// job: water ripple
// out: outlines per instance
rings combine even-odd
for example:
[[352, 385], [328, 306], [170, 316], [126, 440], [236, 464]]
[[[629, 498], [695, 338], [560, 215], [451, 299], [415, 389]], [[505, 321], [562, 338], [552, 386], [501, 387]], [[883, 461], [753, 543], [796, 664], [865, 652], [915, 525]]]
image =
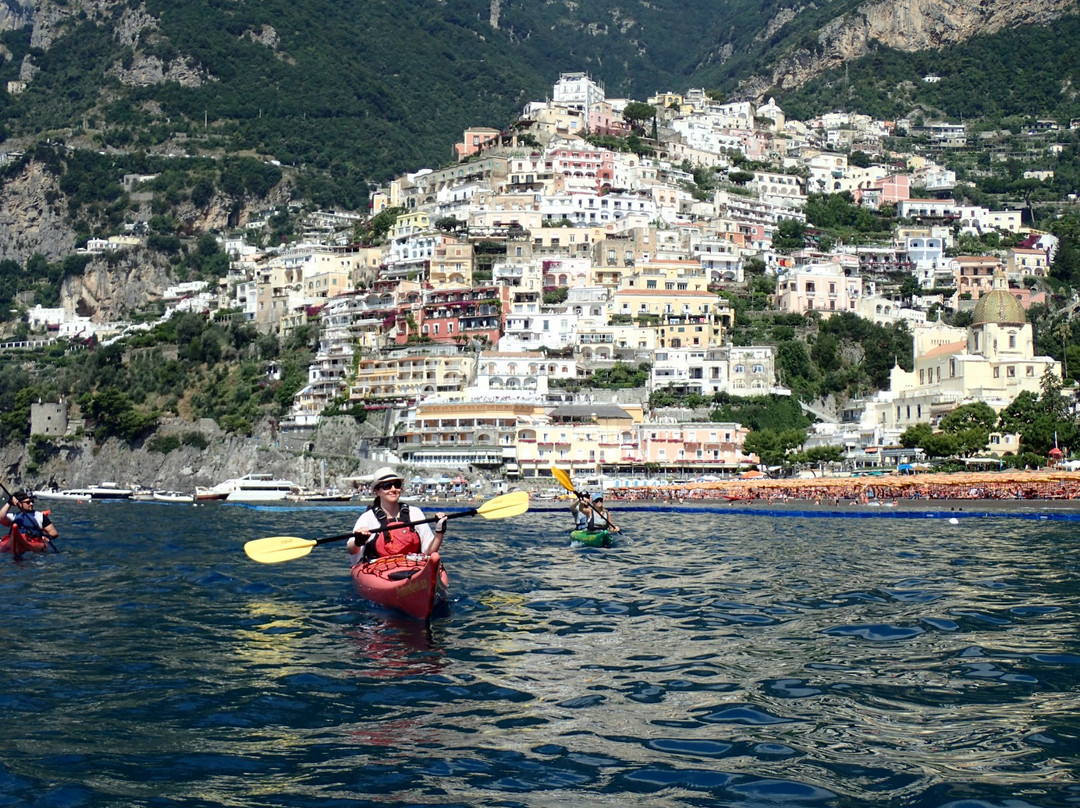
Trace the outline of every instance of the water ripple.
[[427, 627], [373, 609], [351, 594], [344, 552], [330, 545], [282, 566], [253, 565], [241, 552], [242, 541], [262, 535], [334, 535], [352, 523], [351, 509], [82, 507], [61, 503], [53, 512], [65, 535], [64, 554], [0, 565], [0, 660], [7, 685], [0, 694], [0, 806], [363, 806], [367, 805], [514, 806], [868, 806], [1047, 807], [1080, 804], [1074, 760], [1080, 747], [1080, 642], [1077, 638], [1079, 557], [1069, 523], [966, 517], [962, 532], [941, 519], [772, 518], [713, 511], [643, 511], [638, 529], [606, 551], [569, 547], [561, 515], [529, 514], [509, 524], [458, 521], [443, 550], [453, 580], [450, 610]]

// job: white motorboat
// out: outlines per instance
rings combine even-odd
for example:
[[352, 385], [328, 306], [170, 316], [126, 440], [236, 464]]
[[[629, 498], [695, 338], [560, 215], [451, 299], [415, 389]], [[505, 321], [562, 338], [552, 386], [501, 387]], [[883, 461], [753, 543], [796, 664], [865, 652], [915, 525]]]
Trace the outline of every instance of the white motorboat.
[[154, 491], [152, 499], [157, 502], [180, 503], [191, 503], [195, 501], [195, 496], [191, 494], [184, 494], [180, 492], [172, 491]]
[[355, 494], [351, 491], [341, 491], [335, 488], [331, 488], [320, 491], [316, 491], [303, 489], [289, 493], [286, 497], [289, 501], [304, 502], [349, 502]]
[[284, 500], [292, 491], [299, 490], [298, 484], [288, 480], [276, 479], [268, 474], [249, 474], [239, 478], [231, 479], [196, 494], [196, 499], [224, 499], [230, 502], [260, 502]]
[[36, 498], [45, 499], [88, 501], [111, 501], [130, 500], [133, 493], [131, 489], [121, 488], [116, 482], [104, 482], [99, 485], [94, 485], [85, 487], [60, 490], [44, 490], [35, 492]]
[[40, 489], [33, 492], [35, 500], [46, 500], [71, 501], [90, 502], [91, 498], [79, 490]]

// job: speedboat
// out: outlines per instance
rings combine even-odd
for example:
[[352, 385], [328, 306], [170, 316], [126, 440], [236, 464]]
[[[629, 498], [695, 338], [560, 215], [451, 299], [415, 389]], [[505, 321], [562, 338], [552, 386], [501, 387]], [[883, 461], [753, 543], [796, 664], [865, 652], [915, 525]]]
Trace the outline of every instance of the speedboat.
[[104, 482], [99, 485], [93, 485], [85, 487], [60, 490], [43, 490], [35, 492], [35, 496], [40, 499], [72, 500], [81, 501], [107, 501], [130, 500], [132, 496], [133, 490], [119, 487], [116, 482]]
[[84, 502], [90, 502], [90, 497], [80, 490], [39, 489], [33, 492], [35, 500], [79, 501]]

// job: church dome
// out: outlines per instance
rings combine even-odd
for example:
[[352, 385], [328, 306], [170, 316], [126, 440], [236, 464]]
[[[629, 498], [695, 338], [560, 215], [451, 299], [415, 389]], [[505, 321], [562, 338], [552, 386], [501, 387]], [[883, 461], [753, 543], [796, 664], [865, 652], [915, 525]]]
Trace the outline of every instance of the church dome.
[[978, 299], [973, 310], [973, 325], [989, 323], [1004, 325], [1023, 325], [1026, 321], [1026, 317], [1023, 307], [1015, 296], [1010, 293], [1004, 281], [1004, 276], [995, 277], [994, 289]]

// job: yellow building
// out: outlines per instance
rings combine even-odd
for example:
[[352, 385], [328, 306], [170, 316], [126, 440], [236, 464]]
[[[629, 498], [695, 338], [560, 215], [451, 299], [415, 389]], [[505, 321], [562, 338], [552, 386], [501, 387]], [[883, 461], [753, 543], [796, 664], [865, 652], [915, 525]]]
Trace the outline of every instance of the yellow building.
[[383, 356], [363, 357], [358, 360], [354, 378], [349, 386], [349, 398], [351, 403], [362, 403], [368, 406], [383, 406], [393, 403], [415, 401], [436, 393], [460, 392], [475, 376], [476, 354], [460, 352], [454, 345], [425, 345], [394, 352]]
[[599, 472], [603, 467], [632, 466], [640, 455], [635, 420], [640, 421], [642, 417], [640, 407], [634, 413], [619, 405], [594, 403], [560, 406], [548, 415], [518, 424], [516, 439], [518, 466], [523, 477], [550, 476], [550, 466], [557, 465], [572, 472], [581, 471]]
[[456, 242], [448, 241], [436, 246], [429, 267], [429, 281], [433, 288], [460, 287], [471, 287], [473, 283], [473, 266], [474, 248], [470, 242]]

